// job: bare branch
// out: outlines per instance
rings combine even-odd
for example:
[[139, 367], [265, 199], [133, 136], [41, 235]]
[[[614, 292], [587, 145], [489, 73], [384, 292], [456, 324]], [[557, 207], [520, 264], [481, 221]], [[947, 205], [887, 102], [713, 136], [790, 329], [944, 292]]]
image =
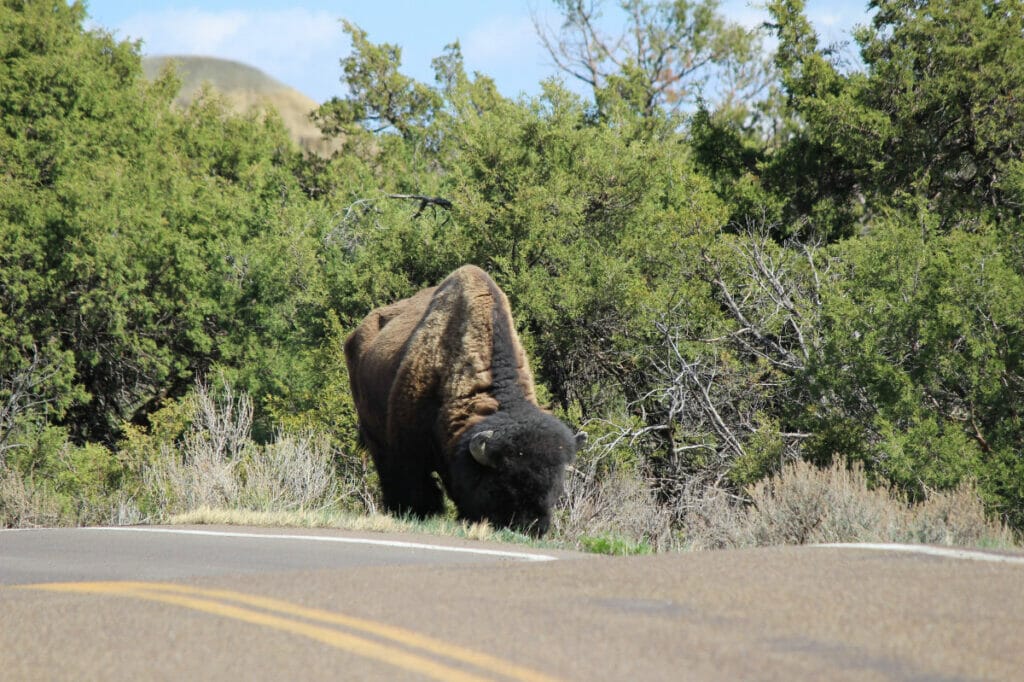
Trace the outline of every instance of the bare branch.
[[[613, 75], [626, 76], [632, 86], [640, 86], [644, 102], [637, 102], [648, 114], [661, 105], [674, 110], [686, 103], [693, 103], [715, 73], [727, 86], [723, 102], [733, 110], [745, 109], [746, 105], [768, 80], [759, 76], [768, 62], [758, 57], [761, 52], [758, 35], [726, 20], [715, 10], [715, 2], [673, 4], [646, 0], [623, 0], [619, 4], [626, 26], [617, 36], [607, 36], [598, 27], [602, 4], [601, 0], [563, 0], [560, 4], [564, 20], [559, 31], [550, 30], [534, 15], [533, 23], [542, 45], [559, 69], [592, 87], [596, 93], [605, 89]], [[760, 66], [747, 67], [754, 61]]]
[[441, 197], [431, 197], [423, 195], [413, 194], [387, 194], [387, 198], [414, 200], [419, 201], [420, 205], [413, 217], [418, 218], [428, 206], [439, 206], [450, 211], [453, 206], [451, 201]]
[[5, 465], [5, 452], [23, 445], [11, 441], [15, 426], [22, 417], [33, 413], [46, 412], [55, 401], [54, 397], [47, 392], [47, 387], [63, 368], [59, 361], [53, 361], [42, 353], [34, 343], [31, 356], [26, 366], [14, 370], [6, 376], [0, 376], [0, 466]]

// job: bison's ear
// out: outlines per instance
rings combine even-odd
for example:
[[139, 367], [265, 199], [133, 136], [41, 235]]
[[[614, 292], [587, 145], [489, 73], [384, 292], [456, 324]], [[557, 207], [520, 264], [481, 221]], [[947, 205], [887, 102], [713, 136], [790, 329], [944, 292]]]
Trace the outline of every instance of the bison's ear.
[[470, 453], [474, 459], [481, 465], [494, 468], [496, 464], [492, 459], [487, 451], [487, 444], [494, 434], [493, 430], [478, 432], [471, 439], [469, 446]]
[[588, 433], [581, 431], [575, 435], [575, 443], [577, 451], [581, 449], [587, 444], [588, 440]]

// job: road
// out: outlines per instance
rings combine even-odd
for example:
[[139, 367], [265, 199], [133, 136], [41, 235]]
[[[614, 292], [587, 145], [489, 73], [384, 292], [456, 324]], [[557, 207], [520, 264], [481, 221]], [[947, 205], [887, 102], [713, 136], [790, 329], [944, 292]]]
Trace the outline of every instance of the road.
[[451, 539], [288, 529], [179, 528], [131, 530], [84, 529], [0, 531], [0, 680], [413, 679], [482, 680], [1017, 680], [1024, 669], [1024, 556], [872, 547], [797, 547], [612, 558]]

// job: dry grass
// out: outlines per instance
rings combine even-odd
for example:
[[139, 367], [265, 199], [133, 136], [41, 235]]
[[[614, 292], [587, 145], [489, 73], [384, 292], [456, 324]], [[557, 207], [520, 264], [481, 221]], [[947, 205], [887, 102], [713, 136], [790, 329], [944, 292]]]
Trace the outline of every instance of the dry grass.
[[953, 490], [933, 493], [923, 504], [910, 505], [900, 493], [884, 486], [872, 488], [862, 466], [838, 460], [823, 469], [801, 461], [788, 465], [778, 474], [749, 487], [746, 491], [751, 502], [740, 510], [733, 505], [712, 506], [711, 523], [689, 523], [685, 529], [691, 548], [731, 547], [842, 542], [877, 542], [922, 543], [964, 546], [1009, 547], [1014, 545], [1013, 535], [1006, 526], [987, 517], [974, 483], [966, 483]]
[[188, 430], [178, 445], [161, 444], [159, 454], [143, 468], [143, 482], [160, 518], [201, 509], [236, 509], [248, 512], [273, 512], [333, 510], [349, 505], [358, 508], [360, 500], [346, 495], [360, 495], [369, 500], [369, 492], [341, 485], [334, 465], [340, 455], [325, 435], [312, 433], [291, 434], [279, 433], [273, 441], [262, 446], [251, 439], [253, 408], [251, 399], [245, 395], [236, 395], [229, 386], [223, 386], [217, 394], [204, 384], [198, 383], [191, 398], [191, 412]]
[[[1015, 546], [1011, 531], [986, 517], [977, 489], [968, 483], [952, 491], [933, 494], [925, 503], [910, 506], [902, 496], [885, 487], [871, 488], [862, 467], [838, 462], [823, 469], [799, 461], [786, 467], [777, 475], [748, 488], [745, 500], [714, 488], [698, 486], [668, 501], [661, 501], [653, 484], [627, 469], [598, 474], [575, 471], [567, 478], [565, 495], [554, 516], [551, 534], [542, 545], [617, 554], [657, 551], [701, 550], [758, 546], [839, 542], [895, 542], [1008, 548]], [[367, 532], [411, 532], [536, 544], [527, 537], [481, 524], [464, 524], [448, 516], [424, 521], [374, 514], [348, 513], [329, 508], [273, 511], [202, 506], [169, 518], [173, 524], [221, 524], [340, 529]]]
[[969, 482], [948, 493], [934, 495], [923, 503], [910, 509], [906, 530], [899, 541], [956, 546], [968, 546], [1008, 548], [1016, 545], [1012, 531], [1004, 525], [991, 520], [986, 516], [979, 493], [973, 482]]
[[441, 518], [423, 521], [409, 518], [399, 518], [383, 514], [363, 514], [326, 509], [286, 511], [256, 511], [236, 509], [201, 507], [188, 512], [171, 516], [167, 521], [172, 524], [185, 525], [228, 525], [294, 528], [329, 528], [360, 532], [393, 533], [421, 533], [450, 536], [479, 540], [509, 540], [511, 534], [496, 530], [487, 523], [466, 523], [447, 518]]
[[378, 532], [403, 532], [411, 530], [412, 524], [401, 519], [379, 514], [366, 515], [323, 509], [319, 510], [265, 511], [203, 506], [169, 517], [168, 522], [174, 524], [197, 525], [226, 525], [313, 528], [337, 528], [355, 531]]
[[0, 528], [16, 528], [49, 527], [67, 524], [66, 514], [62, 511], [59, 500], [45, 489], [24, 478], [14, 469], [2, 469], [0, 473]]
[[234, 458], [211, 447], [187, 443], [180, 451], [164, 447], [160, 457], [145, 468], [143, 475], [146, 488], [154, 494], [159, 511], [169, 514], [203, 508], [235, 508], [252, 511], [285, 511], [336, 507], [339, 501], [339, 484], [333, 468], [334, 451], [325, 437], [308, 434], [295, 435], [281, 434], [271, 443], [261, 446], [250, 443], [241, 457]]
[[838, 460], [825, 469], [800, 461], [788, 465], [778, 474], [749, 487], [743, 497], [697, 482], [669, 493], [635, 473], [619, 470], [599, 475], [576, 472], [567, 480], [566, 493], [554, 519], [553, 540], [581, 550], [599, 546], [623, 546], [658, 551], [719, 549], [758, 546], [852, 542], [924, 543], [957, 546], [1014, 547], [1014, 536], [1008, 528], [988, 517], [976, 487], [970, 482], [950, 491], [935, 492], [921, 504], [909, 504], [901, 494], [885, 486], [871, 487], [862, 466]]
[[338, 483], [333, 464], [335, 453], [326, 436], [312, 433], [298, 434], [280, 433], [273, 442], [255, 451], [246, 463], [242, 491], [242, 506], [250, 509], [273, 510], [294, 510], [334, 506], [338, 497]]
[[588, 470], [574, 469], [567, 476], [564, 497], [553, 515], [551, 534], [558, 543], [577, 549], [592, 547], [594, 539], [608, 539], [661, 551], [673, 548], [672, 518], [667, 509], [658, 504], [650, 486], [633, 471], [621, 469], [599, 475], [594, 469]]
[[786, 467], [782, 473], [759, 482], [747, 488], [753, 504], [747, 510], [740, 536], [742, 544], [764, 545], [864, 541], [885, 541], [899, 534], [906, 520], [907, 506], [886, 488], [870, 489], [862, 466], [847, 467], [842, 461], [835, 461], [830, 467], [822, 469], [803, 462], [797, 462]]
[[144, 519], [134, 501], [121, 493], [109, 499], [95, 500], [82, 499], [71, 502], [67, 497], [63, 498], [46, 485], [41, 485], [23, 476], [15, 469], [0, 469], [0, 528], [29, 528], [92, 525], [124, 525], [141, 523]]

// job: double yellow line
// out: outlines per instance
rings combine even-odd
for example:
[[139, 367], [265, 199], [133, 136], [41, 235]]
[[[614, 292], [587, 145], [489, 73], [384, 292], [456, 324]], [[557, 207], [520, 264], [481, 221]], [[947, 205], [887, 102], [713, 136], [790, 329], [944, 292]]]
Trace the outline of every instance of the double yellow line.
[[[118, 596], [169, 604], [306, 637], [347, 652], [434, 679], [456, 682], [476, 682], [495, 679], [489, 675], [526, 682], [554, 682], [554, 678], [490, 655], [423, 635], [416, 632], [374, 621], [302, 606], [275, 599], [226, 590], [197, 588], [167, 583], [143, 582], [77, 582], [28, 585], [23, 588], [53, 592]], [[483, 672], [486, 676], [466, 671], [467, 667]]]

